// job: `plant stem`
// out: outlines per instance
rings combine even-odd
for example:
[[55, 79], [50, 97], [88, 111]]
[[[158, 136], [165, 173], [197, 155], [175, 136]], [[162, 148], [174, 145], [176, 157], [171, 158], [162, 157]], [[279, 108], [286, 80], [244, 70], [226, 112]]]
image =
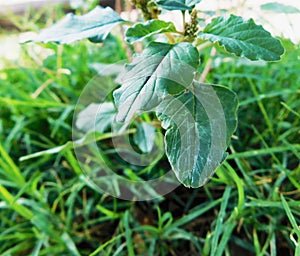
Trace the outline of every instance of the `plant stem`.
[[202, 83], [206, 80], [206, 78], [210, 71], [211, 70], [213, 58], [216, 54], [216, 48], [213, 47], [211, 50], [210, 57], [207, 62], [203, 71], [200, 77], [199, 81]]
[[183, 31], [184, 29], [183, 35], [185, 32], [185, 11], [182, 11], [183, 25]]
[[120, 14], [122, 10], [122, 5], [121, 0], [116, 0], [115, 3], [115, 11]]
[[200, 51], [206, 48], [211, 46], [212, 44], [212, 43], [208, 41], [206, 42], [205, 42], [201, 44], [198, 46], [197, 47], [198, 51]]
[[176, 41], [172, 34], [169, 33], [165, 33], [166, 37], [167, 37], [171, 44], [175, 44], [176, 42]]

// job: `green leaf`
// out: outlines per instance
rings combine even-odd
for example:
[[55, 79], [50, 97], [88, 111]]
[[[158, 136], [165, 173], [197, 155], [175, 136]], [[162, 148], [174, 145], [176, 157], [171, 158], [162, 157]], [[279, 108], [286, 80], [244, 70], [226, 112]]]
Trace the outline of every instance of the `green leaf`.
[[212, 20], [212, 22], [206, 26], [204, 30], [197, 35], [202, 39], [206, 39], [212, 41], [213, 43], [218, 42], [222, 46], [224, 46], [227, 51], [235, 54], [238, 56], [246, 57], [251, 60], [256, 60], [261, 59], [267, 61], [272, 61], [279, 60], [281, 55], [284, 53], [284, 49], [279, 40], [272, 37], [270, 33], [261, 26], [255, 24], [253, 20], [245, 20], [241, 17], [233, 15], [228, 16], [230, 17], [218, 17]]
[[75, 41], [87, 38], [94, 42], [100, 42], [104, 41], [107, 36], [112, 28], [123, 21], [119, 15], [113, 10], [109, 7], [103, 8], [99, 6], [94, 9], [85, 15], [79, 16], [73, 14], [69, 14], [60, 21], [54, 25], [49, 28], [42, 30], [41, 33], [32, 41], [39, 42], [55, 42], [64, 44], [68, 44]]
[[64, 242], [69, 251], [71, 255], [75, 256], [79, 256], [81, 255], [78, 250], [75, 244], [75, 243], [72, 239], [70, 235], [66, 232], [64, 232], [61, 236], [62, 241]]
[[167, 22], [159, 20], [149, 20], [149, 21], [142, 23], [137, 24], [134, 26], [128, 29], [126, 33], [126, 40], [130, 43], [144, 40], [144, 39], [156, 34], [167, 32], [174, 32], [177, 30], [172, 22]]
[[158, 0], [156, 4], [163, 8], [167, 10], [192, 10], [195, 6], [197, 4], [201, 2], [201, 0]]
[[[100, 140], [110, 139], [116, 136], [116, 134], [114, 133], [107, 133], [103, 134], [98, 132], [93, 131], [86, 134], [81, 138], [77, 140], [69, 141], [68, 140], [65, 144], [56, 147], [41, 151], [35, 153], [20, 157], [18, 161], [23, 161], [38, 157], [60, 153], [65, 152], [68, 150], [75, 148], [84, 146], [96, 141], [102, 141]], [[127, 131], [122, 134], [128, 134], [133, 132], [133, 130], [127, 130]], [[123, 133], [118, 133], [119, 136], [123, 135], [121, 134]]]
[[148, 123], [144, 122], [137, 124], [137, 132], [133, 135], [134, 142], [139, 148], [143, 153], [150, 153], [153, 148], [155, 141], [155, 127], [152, 125]]
[[4, 201], [16, 212], [25, 218], [29, 220], [34, 216], [33, 212], [29, 209], [21, 204], [15, 200], [14, 196], [1, 184], [0, 185], [0, 199]]
[[103, 133], [106, 129], [110, 127], [113, 122], [115, 118], [116, 112], [116, 110], [113, 103], [111, 102], [105, 102], [101, 104], [97, 104], [93, 103], [79, 113], [76, 122], [76, 127], [81, 130], [85, 132], [89, 132], [94, 131], [101, 133]]
[[298, 237], [298, 241], [300, 241], [300, 230], [299, 225], [296, 220], [288, 203], [282, 194], [280, 196], [282, 203], [283, 207], [285, 210], [287, 216], [294, 230], [294, 231]]
[[291, 14], [300, 13], [300, 10], [297, 8], [293, 6], [283, 4], [275, 2], [270, 2], [272, 3], [267, 3], [260, 6], [260, 7], [262, 10], [271, 11], [275, 13], [282, 13]]
[[227, 88], [220, 86], [205, 84], [194, 81], [189, 91], [173, 97], [168, 95], [157, 108], [157, 117], [162, 120], [162, 127], [167, 130], [165, 136], [165, 142], [166, 154], [174, 172], [179, 181], [188, 187], [199, 187], [205, 184], [224, 159], [224, 153], [230, 142], [231, 136], [236, 129], [237, 119], [236, 114], [238, 103], [236, 95]]
[[197, 50], [192, 44], [185, 42], [174, 44], [169, 44], [153, 42], [139, 55], [135, 56], [132, 62], [126, 66], [126, 70], [120, 75], [119, 79], [122, 85], [119, 89], [115, 90], [113, 94], [118, 111], [116, 120], [121, 122], [130, 120], [132, 116], [142, 110], [151, 110], [160, 103], [161, 99], [167, 94], [176, 94], [181, 92], [192, 83], [193, 77], [199, 63], [199, 55]]

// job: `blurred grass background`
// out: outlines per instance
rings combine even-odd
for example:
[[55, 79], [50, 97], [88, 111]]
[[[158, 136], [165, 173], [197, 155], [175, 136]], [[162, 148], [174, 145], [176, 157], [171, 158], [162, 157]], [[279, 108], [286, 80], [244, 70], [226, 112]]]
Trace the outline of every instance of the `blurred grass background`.
[[[212, 69], [206, 81], [227, 86], [237, 92], [240, 101], [239, 116], [239, 125], [230, 148], [231, 153], [224, 165], [218, 169], [212, 180], [204, 188], [188, 189], [181, 187], [159, 199], [147, 202], [136, 202], [124, 201], [96, 191], [81, 172], [72, 149], [20, 162], [21, 157], [65, 144], [72, 139], [72, 117], [76, 102], [84, 86], [97, 72], [90, 67], [90, 63], [112, 63], [127, 58], [119, 37], [113, 35], [100, 46], [84, 41], [71, 45], [37, 44], [17, 45], [15, 39], [18, 32], [35, 31], [50, 24], [64, 15], [64, 11], [59, 5], [37, 11], [29, 11], [21, 16], [10, 15], [10, 22], [15, 25], [8, 29], [1, 26], [0, 37], [1, 45], [0, 80], [0, 255], [219, 255], [300, 255], [300, 138], [300, 49], [298, 44], [282, 38], [286, 51], [281, 61], [273, 63], [253, 62], [238, 59], [221, 51], [213, 59]], [[11, 48], [14, 43], [16, 52], [8, 53], [5, 49]], [[203, 62], [207, 61], [208, 54], [203, 53]]]

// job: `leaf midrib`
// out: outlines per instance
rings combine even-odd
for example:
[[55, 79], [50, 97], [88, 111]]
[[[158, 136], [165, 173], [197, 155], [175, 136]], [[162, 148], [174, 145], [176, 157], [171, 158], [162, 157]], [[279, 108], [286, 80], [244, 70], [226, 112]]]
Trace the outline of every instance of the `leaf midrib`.
[[[222, 47], [223, 45], [226, 49], [227, 47], [220, 41], [223, 39], [228, 40], [238, 45], [238, 44], [251, 45], [251, 47], [258, 48], [262, 51], [265, 51], [273, 55], [278, 53], [271, 51], [270, 50], [259, 45], [254, 44], [246, 41], [246, 42], [242, 40], [238, 39], [234, 39], [229, 37], [222, 36], [211, 33], [203, 33], [203, 35], [212, 35], [216, 37], [220, 38], [220, 40], [214, 40], [213, 43], [218, 42], [222, 43]], [[242, 52], [244, 52], [246, 51], [241, 48]]]
[[[147, 84], [149, 80], [154, 76], [152, 75], [156, 73], [158, 68], [164, 61], [167, 56], [174, 47], [176, 45], [170, 45], [169, 49], [167, 51], [166, 55], [162, 55], [163, 58], [162, 59], [154, 69], [154, 70], [151, 75], [146, 78], [146, 79], [140, 87], [140, 90], [137, 90], [135, 94], [133, 102], [135, 102], [137, 98], [139, 95], [139, 94]], [[126, 114], [130, 113], [131, 110], [134, 104], [131, 104]], [[153, 91], [154, 93], [156, 90], [156, 84], [155, 82], [155, 87]]]

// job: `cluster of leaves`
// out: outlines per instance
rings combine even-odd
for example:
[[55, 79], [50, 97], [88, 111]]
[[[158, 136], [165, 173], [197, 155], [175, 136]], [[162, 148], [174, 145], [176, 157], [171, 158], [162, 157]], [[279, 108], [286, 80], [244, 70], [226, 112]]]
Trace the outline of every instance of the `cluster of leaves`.
[[[206, 41], [217, 43], [225, 48], [230, 53], [253, 60], [278, 61], [284, 50], [279, 40], [271, 36], [262, 26], [256, 25], [252, 19], [246, 21], [241, 17], [233, 15], [226, 17], [216, 17], [201, 30], [198, 26], [197, 13], [195, 6], [200, 0], [186, 1], [182, 0], [170, 1], [166, 0], [150, 1], [133, 1], [142, 12], [146, 21], [134, 24], [124, 20], [114, 11], [110, 8], [97, 7], [90, 12], [82, 16], [70, 14], [53, 26], [44, 30], [36, 37], [34, 41], [68, 43], [88, 37], [92, 42], [103, 42], [113, 27], [119, 24], [131, 25], [126, 32], [126, 41], [132, 44], [147, 39], [148, 43], [142, 52], [134, 56], [133, 60], [126, 67], [120, 78], [122, 82], [121, 87], [113, 92], [114, 100], [118, 112], [115, 119], [119, 122], [128, 122], [138, 113], [152, 110], [156, 111], [157, 116], [162, 122], [162, 127], [167, 130], [165, 137], [166, 154], [178, 180], [186, 186], [197, 187], [202, 186], [224, 159], [224, 152], [229, 145], [230, 139], [236, 127], [236, 121], [237, 99], [235, 94], [227, 88], [210, 84], [202, 84], [193, 79], [199, 69], [200, 61], [198, 49]], [[184, 31], [178, 31], [173, 23], [159, 20], [157, 14], [159, 9], [166, 10], [181, 10], [184, 18], [187, 11], [192, 15], [190, 23], [185, 22]], [[166, 34], [170, 42], [156, 42], [156, 34]], [[218, 130], [222, 133], [216, 143], [212, 137], [216, 136], [212, 130]], [[211, 118], [220, 119], [213, 126]], [[206, 108], [218, 110], [211, 114]], [[189, 112], [191, 118], [187, 118]], [[225, 120], [221, 120], [225, 115]]]

